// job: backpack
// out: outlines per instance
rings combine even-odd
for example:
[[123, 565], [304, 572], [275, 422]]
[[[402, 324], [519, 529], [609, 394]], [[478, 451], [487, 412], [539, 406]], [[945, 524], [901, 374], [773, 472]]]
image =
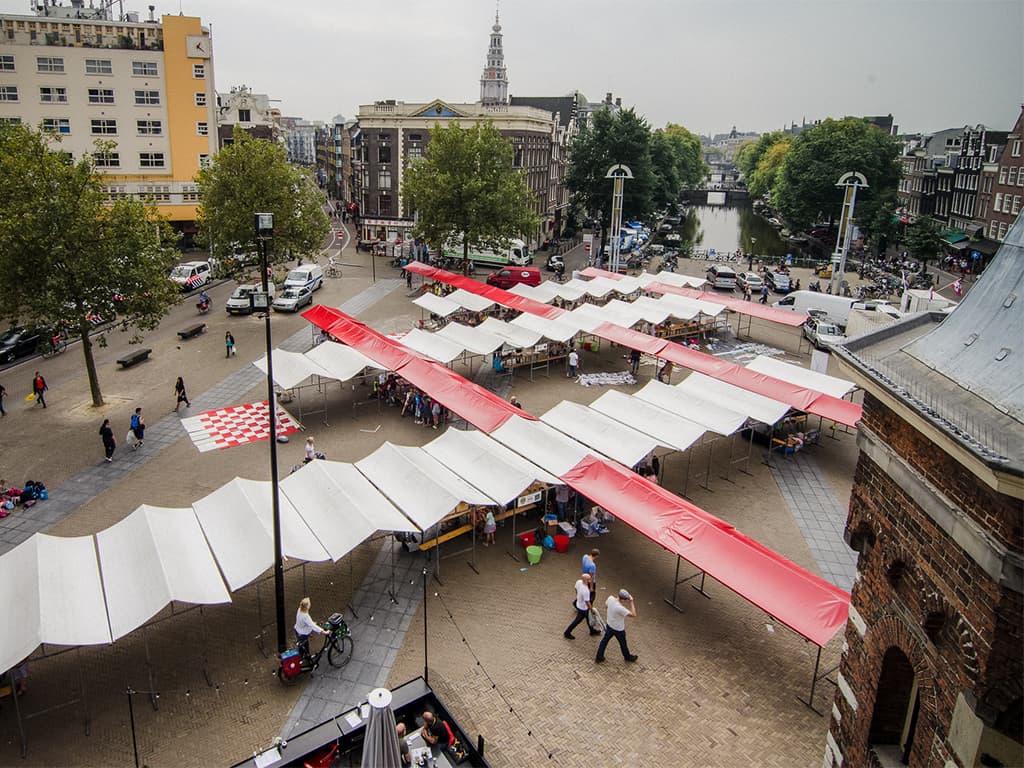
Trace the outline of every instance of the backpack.
[[133, 432], [139, 427], [140, 421], [139, 415], [133, 413], [130, 420], [130, 427]]

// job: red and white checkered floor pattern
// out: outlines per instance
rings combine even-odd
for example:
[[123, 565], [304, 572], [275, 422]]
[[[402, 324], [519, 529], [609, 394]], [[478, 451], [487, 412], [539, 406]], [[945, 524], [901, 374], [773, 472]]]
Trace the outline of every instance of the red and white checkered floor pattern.
[[[268, 401], [263, 401], [207, 411], [181, 420], [183, 426], [200, 452], [229, 448], [269, 438]], [[292, 434], [301, 429], [301, 425], [278, 405], [277, 412], [277, 436]]]

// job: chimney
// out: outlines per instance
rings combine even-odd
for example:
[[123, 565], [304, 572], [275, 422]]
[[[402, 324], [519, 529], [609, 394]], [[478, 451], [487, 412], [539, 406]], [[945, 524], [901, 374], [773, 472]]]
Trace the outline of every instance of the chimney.
[[611, 91], [606, 93], [605, 104], [611, 105], [612, 101], [612, 95]]
[[151, 22], [155, 22], [155, 18], [154, 13], [155, 9], [155, 5], [150, 5], [148, 6], [149, 14], [149, 21]]
[[620, 108], [621, 108], [622, 101], [621, 97], [619, 97], [615, 99], [615, 105]]

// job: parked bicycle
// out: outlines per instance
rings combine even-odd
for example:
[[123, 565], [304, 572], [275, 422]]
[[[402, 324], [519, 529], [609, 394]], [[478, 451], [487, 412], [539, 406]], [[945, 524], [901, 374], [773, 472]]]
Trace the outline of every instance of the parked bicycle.
[[317, 668], [321, 658], [326, 651], [328, 663], [333, 667], [343, 667], [351, 660], [354, 649], [354, 642], [348, 626], [341, 613], [334, 613], [324, 623], [326, 630], [323, 644], [315, 654], [310, 654], [309, 640], [281, 654], [280, 659], [281, 663], [277, 671], [278, 678], [284, 685], [293, 685], [303, 674], [312, 672]]

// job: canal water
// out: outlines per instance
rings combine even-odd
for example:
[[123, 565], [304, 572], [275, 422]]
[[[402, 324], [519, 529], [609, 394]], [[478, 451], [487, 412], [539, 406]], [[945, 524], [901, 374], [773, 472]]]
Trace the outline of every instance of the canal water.
[[703, 249], [709, 252], [722, 253], [734, 253], [740, 250], [760, 256], [783, 258], [788, 254], [798, 257], [807, 246], [798, 246], [781, 237], [765, 218], [755, 213], [748, 200], [723, 206], [707, 205], [686, 206], [680, 226], [676, 229], [682, 236], [682, 245], [689, 244], [692, 249]]

